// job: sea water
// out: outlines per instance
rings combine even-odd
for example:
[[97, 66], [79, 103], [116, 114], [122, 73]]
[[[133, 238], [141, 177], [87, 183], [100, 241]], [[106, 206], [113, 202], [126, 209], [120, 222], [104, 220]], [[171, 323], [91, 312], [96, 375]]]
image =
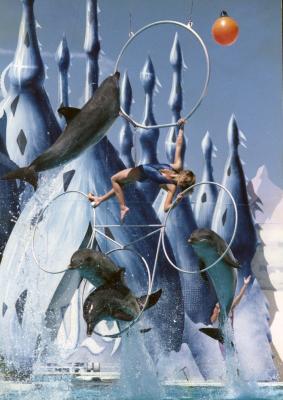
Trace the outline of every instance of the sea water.
[[33, 375], [28, 382], [18, 382], [0, 381], [0, 399], [11, 400], [188, 400], [192, 399], [215, 400], [283, 400], [283, 383], [274, 382], [257, 384], [237, 379], [232, 382], [227, 381], [223, 384], [209, 382], [198, 384], [190, 381], [184, 382], [160, 382], [153, 361], [144, 344], [143, 335], [139, 334], [136, 327], [125, 338], [121, 351], [121, 375], [119, 380], [110, 382], [92, 381], [83, 380], [81, 376], [67, 375]]
[[[114, 400], [118, 398], [122, 400], [129, 397], [124, 397], [120, 390], [118, 383], [104, 384], [100, 384], [63, 377], [55, 380], [52, 378], [47, 380], [27, 383], [0, 382], [0, 399], [11, 400]], [[236, 397], [231, 397], [229, 391], [224, 387], [200, 387], [164, 386], [162, 389], [162, 400], [188, 400], [192, 399], [219, 400], [230, 400], [234, 399], [245, 400], [283, 400], [283, 388], [266, 386], [267, 387], [255, 387], [248, 392], [240, 394]], [[141, 400], [138, 393], [131, 398], [134, 400]], [[149, 395], [150, 400], [155, 398]]]

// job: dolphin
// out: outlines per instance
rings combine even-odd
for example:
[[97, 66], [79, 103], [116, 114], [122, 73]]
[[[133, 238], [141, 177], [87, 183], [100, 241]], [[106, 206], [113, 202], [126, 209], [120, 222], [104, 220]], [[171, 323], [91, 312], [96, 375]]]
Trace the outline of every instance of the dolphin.
[[[221, 310], [219, 316], [219, 328], [201, 328], [200, 331], [215, 339], [219, 340], [222, 344], [224, 341], [223, 328], [227, 320], [234, 299], [237, 281], [236, 270], [240, 267], [239, 263], [235, 258], [231, 250], [229, 250], [221, 261], [220, 261], [212, 268], [205, 272], [208, 276], [214, 287]], [[219, 258], [227, 248], [227, 244], [220, 236], [210, 229], [195, 229], [192, 233], [188, 241], [190, 243], [200, 259], [200, 269], [207, 267]]]
[[44, 152], [40, 155], [28, 166], [10, 172], [1, 178], [6, 180], [13, 179], [18, 179], [23, 180], [31, 184], [36, 190], [38, 179], [38, 173], [47, 170], [57, 167], [66, 163], [79, 156], [84, 150], [100, 141], [113, 123], [119, 114], [120, 110], [119, 79], [120, 73], [116, 72], [115, 74], [110, 76], [105, 79], [88, 102], [84, 105], [82, 109], [67, 107], [61, 108], [57, 111], [66, 117], [67, 126], [55, 142]]
[[87, 279], [90, 282], [96, 287], [108, 283], [114, 282], [118, 280], [123, 280], [123, 276], [125, 269], [117, 267], [113, 261], [106, 255], [102, 252], [90, 249], [79, 249], [72, 255], [70, 263], [67, 269], [74, 270], [78, 270], [80, 274], [81, 278]]
[[[116, 282], [111, 284], [107, 283], [99, 287], [86, 298], [83, 308], [83, 316], [87, 326], [87, 335], [91, 336], [96, 326], [101, 320], [132, 321], [137, 317], [144, 306], [147, 295], [137, 298], [127, 286], [120, 281]], [[150, 295], [147, 303], [145, 307], [145, 310], [155, 305], [158, 301], [162, 292], [162, 288]]]

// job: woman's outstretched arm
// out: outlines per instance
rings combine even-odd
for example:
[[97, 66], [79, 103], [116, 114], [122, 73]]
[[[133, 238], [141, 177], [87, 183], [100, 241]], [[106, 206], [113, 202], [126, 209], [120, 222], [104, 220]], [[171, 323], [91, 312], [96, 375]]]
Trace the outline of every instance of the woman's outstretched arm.
[[186, 120], [185, 119], [181, 119], [178, 121], [179, 129], [176, 141], [175, 155], [174, 162], [175, 163], [171, 164], [173, 169], [177, 171], [181, 170], [183, 167], [182, 153], [182, 149], [184, 141], [184, 125], [186, 122]]
[[251, 279], [251, 276], [246, 277], [248, 278], [244, 278], [244, 284], [241, 289], [239, 293], [234, 299], [231, 307], [231, 311], [233, 311], [235, 307], [239, 304], [242, 298], [243, 297], [249, 283]]
[[[174, 202], [174, 196], [176, 192], [177, 188], [177, 186], [172, 184], [168, 184], [163, 186], [163, 189], [167, 190], [167, 195], [164, 204], [164, 210], [165, 212], [169, 211], [169, 210]], [[179, 193], [176, 199], [177, 200], [175, 205], [176, 205], [182, 200], [183, 196]]]

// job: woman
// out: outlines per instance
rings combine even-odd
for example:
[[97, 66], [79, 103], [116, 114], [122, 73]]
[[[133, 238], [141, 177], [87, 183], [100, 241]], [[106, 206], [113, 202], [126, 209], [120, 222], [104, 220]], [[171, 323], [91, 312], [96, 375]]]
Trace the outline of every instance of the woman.
[[[126, 184], [137, 182], [143, 182], [147, 180], [150, 180], [159, 184], [168, 192], [164, 205], [164, 211], [167, 212], [172, 205], [174, 196], [178, 187], [182, 190], [184, 190], [195, 183], [195, 176], [193, 172], [189, 170], [183, 170], [182, 159], [181, 155], [184, 138], [183, 139], [185, 119], [178, 120], [179, 130], [176, 142], [175, 156], [173, 164], [146, 164], [131, 168], [125, 169], [119, 172], [111, 177], [112, 185], [112, 190], [101, 196], [96, 196], [91, 193], [88, 194], [88, 198], [92, 203], [93, 207], [97, 207], [101, 203], [116, 195], [120, 206], [120, 218], [122, 223], [129, 210], [126, 204], [124, 195], [123, 186]], [[178, 202], [182, 199], [182, 196], [180, 193], [177, 197]]]

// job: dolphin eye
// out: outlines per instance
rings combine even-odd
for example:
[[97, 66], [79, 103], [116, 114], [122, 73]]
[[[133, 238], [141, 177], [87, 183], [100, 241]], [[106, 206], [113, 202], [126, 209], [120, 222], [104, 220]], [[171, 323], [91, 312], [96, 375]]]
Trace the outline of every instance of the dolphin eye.
[[203, 238], [199, 240], [202, 242], [205, 242], [209, 240], [207, 238]]

